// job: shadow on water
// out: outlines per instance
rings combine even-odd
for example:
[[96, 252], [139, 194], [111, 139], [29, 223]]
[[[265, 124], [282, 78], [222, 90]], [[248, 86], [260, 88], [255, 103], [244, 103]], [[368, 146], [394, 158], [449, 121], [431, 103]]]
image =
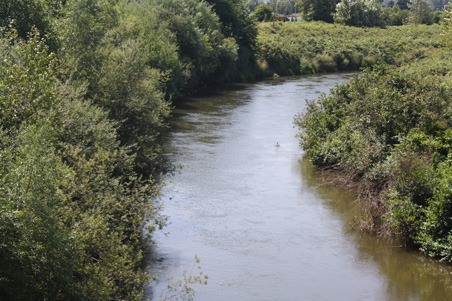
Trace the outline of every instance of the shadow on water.
[[357, 229], [357, 223], [363, 216], [363, 209], [361, 201], [353, 194], [340, 187], [326, 184], [325, 177], [315, 169], [305, 156], [300, 162], [300, 169], [302, 177], [307, 184], [315, 189], [324, 203], [334, 214], [339, 216], [343, 222], [343, 230], [350, 238], [358, 250], [358, 254], [361, 260], [374, 262], [381, 272], [387, 279], [386, 300], [420, 300], [424, 301], [439, 300], [452, 300], [452, 266], [429, 259], [413, 250], [408, 250], [400, 246], [393, 246], [390, 241], [368, 234]]

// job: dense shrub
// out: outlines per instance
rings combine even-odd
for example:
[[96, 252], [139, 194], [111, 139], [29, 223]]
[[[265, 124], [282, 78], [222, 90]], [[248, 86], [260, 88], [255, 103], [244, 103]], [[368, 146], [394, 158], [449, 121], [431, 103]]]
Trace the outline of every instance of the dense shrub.
[[[258, 32], [253, 18], [249, 12], [243, 0], [205, 0], [211, 4], [213, 9], [220, 19], [222, 32], [225, 37], [230, 37], [234, 39], [238, 46], [237, 54], [239, 59], [233, 64], [234, 68], [227, 76], [228, 81], [250, 81], [260, 77], [260, 73], [256, 61], [256, 40]], [[221, 78], [223, 72], [220, 68], [214, 76]], [[227, 65], [224, 65], [223, 68], [227, 70]]]
[[301, 144], [309, 157], [316, 165], [325, 168], [331, 168], [347, 176], [351, 180], [365, 183], [366, 187], [378, 195], [384, 207], [374, 216], [376, 224], [389, 228], [392, 234], [404, 239], [408, 245], [419, 247], [428, 255], [452, 262], [451, 227], [449, 222], [452, 216], [451, 195], [451, 162], [450, 153], [452, 149], [452, 91], [450, 49], [441, 49], [433, 52], [431, 56], [398, 68], [383, 66], [376, 67], [346, 84], [336, 87], [329, 96], [325, 96], [314, 102], [310, 102], [306, 111], [298, 117], [297, 123], [301, 128]]
[[148, 232], [145, 228], [151, 219], [154, 225], [162, 225], [152, 201], [159, 190], [161, 174], [169, 167], [162, 155], [161, 144], [164, 140], [172, 99], [211, 85], [230, 82], [255, 73], [254, 65], [255, 26], [242, 9], [243, 2], [237, 0], [219, 1], [215, 9], [205, 1], [61, 0], [35, 0], [31, 1], [2, 1], [0, 7], [0, 127], [0, 300], [142, 300], [144, 288], [150, 277], [143, 268], [143, 255]]
[[0, 239], [0, 259], [2, 268], [0, 272], [0, 298], [10, 300], [32, 300], [36, 299], [67, 300], [93, 300], [118, 299], [141, 300], [142, 288], [146, 275], [141, 268], [143, 226], [148, 218], [153, 217], [152, 204], [149, 199], [155, 192], [156, 188], [151, 181], [143, 181], [135, 171], [134, 154], [128, 146], [121, 146], [117, 132], [118, 124], [110, 120], [106, 112], [82, 99], [83, 93], [74, 87], [63, 84], [58, 78], [57, 62], [38, 35], [30, 36], [28, 42], [20, 41], [11, 34], [9, 38], [2, 38], [0, 45], [2, 55], [0, 69], [0, 103], [2, 111], [0, 122], [2, 167], [0, 173], [0, 228], [2, 232]]

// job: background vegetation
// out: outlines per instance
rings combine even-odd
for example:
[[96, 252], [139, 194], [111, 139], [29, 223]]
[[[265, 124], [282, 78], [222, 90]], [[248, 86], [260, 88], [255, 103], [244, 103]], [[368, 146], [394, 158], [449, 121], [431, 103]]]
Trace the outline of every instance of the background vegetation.
[[316, 22], [287, 22], [280, 23], [273, 27], [271, 23], [265, 23], [259, 24], [259, 34], [258, 38], [259, 52], [258, 58], [261, 65], [268, 75], [275, 73], [282, 75], [308, 74], [313, 73], [358, 70], [380, 63], [385, 63], [399, 65], [428, 55], [432, 49], [440, 47], [444, 43], [441, 39], [441, 26], [437, 25], [428, 26], [424, 25], [409, 25], [401, 27], [389, 27], [385, 29], [377, 28], [362, 28]]

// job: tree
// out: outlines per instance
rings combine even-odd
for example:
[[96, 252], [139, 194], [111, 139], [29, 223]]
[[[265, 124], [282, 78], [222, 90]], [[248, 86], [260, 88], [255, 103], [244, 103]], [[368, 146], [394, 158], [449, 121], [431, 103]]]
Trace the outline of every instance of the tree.
[[423, 0], [414, 0], [408, 5], [410, 12], [410, 22], [416, 24], [432, 24], [434, 15], [432, 10], [427, 2]]
[[32, 0], [2, 0], [0, 3], [0, 27], [7, 27], [11, 26], [16, 29], [19, 36], [23, 38], [26, 38], [28, 34], [33, 28], [37, 28], [41, 33], [45, 34], [49, 33], [51, 29], [47, 13], [46, 1]]
[[336, 11], [334, 15], [334, 19], [336, 23], [338, 23], [353, 26], [366, 26], [364, 27], [383, 26], [384, 24], [384, 17], [382, 7], [378, 0], [343, 0], [337, 4]]
[[13, 300], [78, 299], [79, 289], [77, 277], [78, 265], [75, 242], [59, 219], [59, 209], [66, 200], [65, 196], [61, 191], [61, 187], [70, 176], [70, 172], [64, 167], [55, 146], [55, 122], [57, 118], [56, 108], [59, 101], [57, 93], [58, 85], [55, 56], [50, 54], [44, 40], [35, 33], [31, 33], [26, 41], [20, 40], [13, 30], [0, 39], [0, 155], [2, 159], [0, 170], [0, 256], [0, 299]]
[[409, 15], [409, 11], [407, 10], [401, 10], [398, 6], [394, 6], [392, 7], [388, 7], [384, 8], [385, 19], [386, 25], [393, 26], [400, 26], [408, 23]]
[[68, 0], [61, 12], [62, 16], [58, 19], [56, 29], [61, 44], [60, 55], [63, 64], [66, 68], [66, 76], [72, 81], [88, 85], [88, 96], [93, 96], [95, 93], [95, 77], [102, 63], [103, 58], [98, 51], [106, 32], [118, 24], [118, 11], [114, 4], [116, 0]]
[[80, 270], [75, 239], [59, 220], [60, 209], [66, 200], [60, 188], [70, 175], [58, 156], [53, 143], [55, 138], [52, 127], [48, 123], [36, 125], [23, 125], [15, 135], [11, 136], [2, 130], [0, 137], [2, 143], [0, 150], [0, 155], [2, 159], [0, 175], [0, 232], [0, 267], [0, 299], [5, 300], [78, 300], [83, 295], [80, 291], [77, 274]]
[[238, 46], [238, 61], [234, 64], [235, 70], [229, 74], [229, 81], [241, 81], [254, 79], [258, 73], [258, 68], [255, 55], [256, 51], [256, 45], [257, 29], [254, 23], [255, 22], [247, 9], [243, 0], [208, 0], [206, 1], [212, 5], [213, 9], [220, 19], [222, 32], [225, 37], [230, 37], [234, 38]]
[[333, 23], [333, 15], [336, 10], [336, 5], [338, 2], [338, 0], [301, 0], [297, 6], [301, 11], [305, 20], [310, 21], [322, 21], [330, 23]]
[[254, 12], [253, 11], [253, 16], [255, 17], [257, 21], [262, 22], [267, 22], [272, 20], [273, 18], [273, 11], [271, 6], [264, 4], [260, 4], [262, 5], [257, 6]]
[[[50, 52], [44, 39], [34, 32], [25, 40], [20, 39], [13, 30], [0, 37], [0, 164], [0, 296], [1, 300], [142, 300], [143, 286], [149, 278], [142, 265], [144, 239], [143, 230], [148, 220], [156, 216], [151, 199], [155, 196], [158, 186], [153, 174], [146, 178], [137, 173], [137, 154], [129, 140], [144, 138], [162, 122], [161, 112], [169, 106], [158, 107], [163, 98], [154, 101], [156, 85], [150, 80], [155, 72], [143, 61], [128, 31], [121, 39], [108, 30], [95, 44], [92, 54], [100, 54], [122, 69], [109, 65], [103, 59], [88, 67], [99, 72], [95, 74], [76, 73], [79, 81], [62, 72], [56, 55]], [[153, 125], [143, 133], [133, 121], [146, 118], [141, 126]], [[87, 85], [79, 82], [90, 83], [95, 98], [88, 97]], [[130, 129], [129, 137], [121, 137], [118, 132], [126, 128]], [[84, 71], [84, 65], [73, 64]], [[100, 100], [107, 100], [102, 108]], [[141, 78], [134, 77], [135, 70]], [[67, 53], [62, 59], [71, 58]], [[149, 159], [156, 159], [153, 152]], [[135, 91], [126, 91], [129, 86]], [[113, 116], [122, 120], [112, 120]], [[110, 89], [109, 94], [103, 89]]]

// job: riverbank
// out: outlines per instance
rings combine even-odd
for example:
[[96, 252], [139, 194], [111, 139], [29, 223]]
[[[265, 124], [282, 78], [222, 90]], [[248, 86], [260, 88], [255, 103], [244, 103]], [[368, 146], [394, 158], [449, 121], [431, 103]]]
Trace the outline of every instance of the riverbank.
[[452, 262], [452, 226], [450, 222], [452, 215], [452, 160], [451, 156], [452, 144], [452, 63], [450, 59], [452, 52], [450, 47], [445, 46], [428, 51], [428, 56], [418, 58], [413, 62], [396, 67], [380, 65], [347, 83], [333, 89], [331, 95], [309, 103], [308, 108], [295, 120], [301, 129], [301, 144], [312, 162], [318, 167], [340, 175], [346, 183], [358, 183], [368, 197], [370, 213], [372, 217], [372, 228], [397, 238], [402, 238], [406, 245], [420, 250], [425, 254], [443, 261]]

